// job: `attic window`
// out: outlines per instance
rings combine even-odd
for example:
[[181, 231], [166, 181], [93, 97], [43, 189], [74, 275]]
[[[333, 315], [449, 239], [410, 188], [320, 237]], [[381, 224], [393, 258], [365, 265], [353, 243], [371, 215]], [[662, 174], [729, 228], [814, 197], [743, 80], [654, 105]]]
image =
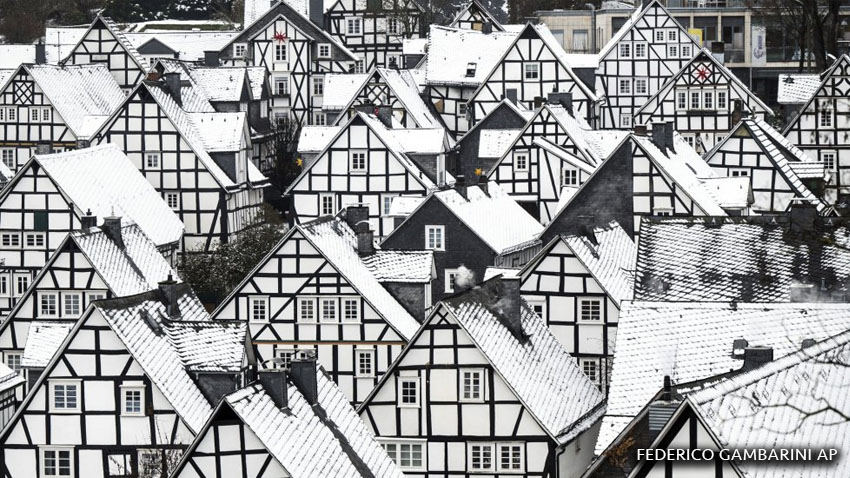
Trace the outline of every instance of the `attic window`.
[[319, 44], [318, 45], [318, 57], [321, 58], [330, 58], [331, 54], [331, 49], [330, 44], [326, 43], [321, 43]]
[[474, 77], [476, 72], [477, 64], [474, 62], [469, 62], [467, 66], [466, 75], [466, 77]]
[[234, 57], [239, 58], [243, 58], [246, 56], [247, 50], [247, 44], [245, 43], [236, 43], [233, 47], [233, 51]]

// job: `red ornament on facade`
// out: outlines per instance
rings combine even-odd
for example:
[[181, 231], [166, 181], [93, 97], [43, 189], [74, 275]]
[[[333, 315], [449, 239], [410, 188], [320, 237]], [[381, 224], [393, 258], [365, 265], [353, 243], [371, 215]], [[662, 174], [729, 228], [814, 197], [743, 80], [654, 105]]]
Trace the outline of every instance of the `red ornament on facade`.
[[285, 42], [288, 38], [285, 33], [283, 33], [275, 32], [273, 39], [280, 43]]
[[699, 67], [697, 71], [697, 76], [699, 80], [706, 80], [710, 75], [710, 73], [708, 69], [704, 67]]

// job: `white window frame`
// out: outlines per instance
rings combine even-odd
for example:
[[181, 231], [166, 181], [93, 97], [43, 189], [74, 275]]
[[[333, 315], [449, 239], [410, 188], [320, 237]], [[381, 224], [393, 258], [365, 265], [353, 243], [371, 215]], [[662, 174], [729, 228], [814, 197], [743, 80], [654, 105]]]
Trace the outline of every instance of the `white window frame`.
[[[234, 43], [233, 48], [233, 54], [235, 58], [247, 58], [248, 44], [246, 43]], [[240, 55], [240, 50], [242, 51]]]
[[691, 56], [691, 45], [681, 45], [680, 48], [680, 52], [682, 57], [685, 58], [690, 58]]
[[292, 361], [296, 356], [298, 351], [297, 349], [283, 348], [276, 348], [274, 351], [274, 359], [285, 359], [282, 364], [278, 361], [273, 361], [274, 368], [279, 369], [288, 369]]
[[[518, 442], [500, 442], [496, 444], [497, 454], [496, 467], [499, 472], [510, 473], [519, 473], [525, 470], [525, 448], [524, 443]], [[519, 448], [519, 460], [518, 469], [511, 466], [507, 467], [503, 467], [502, 460], [503, 462], [503, 447], [508, 447], [512, 448], [517, 447]], [[511, 457], [513, 457], [513, 453], [511, 451]]]
[[[59, 317], [60, 306], [59, 299], [59, 293], [52, 291], [37, 292], [38, 302], [39, 317]], [[52, 298], [52, 306], [54, 310], [51, 312], [45, 307], [46, 298], [49, 306], [50, 298]]]
[[[579, 169], [571, 166], [563, 166], [561, 172], [561, 187], [575, 187], [579, 186], [580, 182], [580, 173]], [[570, 177], [571, 181], [567, 181], [568, 177]]]
[[279, 96], [285, 96], [289, 95], [290, 91], [289, 84], [289, 76], [274, 76], [273, 89], [274, 95]]
[[[406, 439], [402, 438], [386, 439], [378, 438], [378, 441], [390, 457], [402, 471], [426, 471], [427, 459], [427, 441], [423, 439]], [[412, 459], [413, 447], [418, 447], [420, 452], [420, 466], [410, 464], [404, 465], [400, 457], [403, 447], [409, 447], [408, 453]], [[389, 450], [388, 447], [394, 447]]]
[[[345, 17], [345, 26], [346, 36], [358, 37], [363, 35], [363, 25], [362, 18], [354, 16], [350, 17]], [[353, 29], [351, 28], [356, 25], [356, 28]]]
[[274, 47], [274, 63], [288, 63], [288, 44], [285, 42], [281, 43], [276, 43]]
[[632, 124], [632, 115], [627, 113], [621, 113], [620, 118], [621, 127], [626, 129], [631, 128]]
[[[364, 149], [353, 149], [349, 151], [349, 168], [351, 172], [361, 173], [365, 173], [367, 170], [367, 166], [368, 151]], [[362, 155], [362, 157], [358, 158], [358, 155]], [[358, 164], [362, 160], [362, 164]]]
[[[837, 170], [838, 158], [838, 154], [836, 150], [825, 150], [821, 152], [821, 159], [824, 163], [825, 168], [829, 171], [833, 172]], [[832, 166], [829, 165], [829, 160], [827, 159], [827, 155], [831, 155]]]
[[[376, 375], [376, 362], [375, 364], [376, 356], [374, 349], [357, 348], [355, 351], [355, 376], [358, 378], [374, 378]], [[361, 368], [361, 357], [368, 357], [370, 367], [369, 370], [365, 371]]]
[[[496, 471], [498, 461], [496, 444], [491, 442], [467, 442], [467, 448], [468, 470], [472, 472], [489, 472]], [[481, 462], [476, 468], [474, 457], [474, 450], [477, 446], [480, 450], [479, 454], [482, 455], [479, 460], [480, 462], [483, 458], [483, 448], [490, 448], [490, 465], [487, 467], [483, 467]]]
[[161, 153], [159, 152], [144, 152], [145, 162], [145, 170], [158, 170], [162, 168]]
[[392, 203], [395, 198], [400, 196], [394, 195], [384, 195], [382, 198], [382, 216], [389, 216], [391, 213], [391, 209]]
[[729, 176], [732, 177], [750, 177], [750, 170], [747, 168], [730, 168], [729, 171]]
[[[14, 289], [15, 296], [19, 296], [23, 295], [31, 284], [31, 277], [27, 274], [16, 274], [13, 276], [15, 291]], [[21, 282], [25, 283], [25, 287], [21, 288]]]
[[[267, 295], [252, 295], [248, 297], [248, 304], [249, 322], [260, 323], [268, 323], [270, 319], [270, 297]], [[257, 318], [255, 311], [255, 305], [261, 305], [265, 313], [265, 317]]]
[[[331, 216], [335, 215], [337, 211], [336, 200], [336, 195], [331, 193], [325, 193], [319, 195], [319, 216], [331, 215]], [[325, 207], [326, 200], [330, 200], [331, 207], [329, 212], [325, 212], [329, 210]]]
[[[39, 460], [40, 464], [39, 469], [39, 478], [75, 478], [74, 455], [74, 447], [68, 447], [44, 446], [39, 448]], [[69, 458], [69, 474], [61, 474], [59, 463], [59, 453], [67, 451]], [[46, 453], [51, 452], [55, 453], [55, 473], [51, 474], [47, 474], [46, 461]]]
[[[121, 416], [133, 416], [137, 417], [141, 416], [145, 416], [145, 387], [141, 384], [123, 384], [120, 386], [121, 390]], [[127, 411], [128, 399], [128, 394], [139, 392], [139, 411]]]
[[631, 44], [628, 42], [621, 42], [618, 47], [618, 58], [621, 59], [631, 58]]
[[655, 30], [655, 42], [657, 43], [661, 43], [665, 42], [665, 34], [664, 30]]
[[696, 111], [702, 109], [702, 95], [700, 90], [689, 90], [689, 96], [688, 101], [689, 110]]
[[319, 43], [317, 47], [317, 57], [321, 59], [327, 59], [331, 58], [331, 45], [328, 43]]
[[[830, 128], [834, 127], [835, 123], [835, 112], [830, 99], [826, 100], [818, 100], [818, 119], [817, 126], [823, 128]], [[826, 105], [826, 108], [825, 108], [821, 105]]]
[[524, 80], [539, 80], [541, 76], [540, 73], [540, 64], [536, 62], [527, 62], [523, 64], [523, 76]]
[[[318, 323], [318, 309], [317, 305], [318, 303], [316, 297], [299, 297], [297, 301], [297, 322], [304, 323]], [[310, 304], [310, 307], [312, 318], [306, 320], [303, 313], [304, 311], [304, 304]]]
[[530, 169], [530, 151], [525, 149], [518, 149], [513, 152], [513, 166], [515, 172], [528, 172]]
[[[421, 381], [419, 376], [398, 376], [398, 393], [397, 408], [419, 408], [421, 403]], [[415, 403], [405, 403], [403, 392], [405, 383], [415, 383]]]
[[[62, 309], [61, 310], [62, 317], [67, 318], [73, 318], [75, 319], [79, 317], [83, 310], [83, 305], [82, 294], [78, 292], [63, 292], [61, 295], [62, 302], [61, 305]], [[68, 312], [68, 306], [71, 302], [71, 298], [76, 298], [76, 304], [77, 312]]]
[[723, 90], [716, 90], [716, 107], [718, 111], [726, 111], [728, 108], [728, 95], [727, 91]]
[[[82, 395], [81, 384], [81, 380], [77, 379], [50, 379], [48, 383], [49, 385], [49, 411], [52, 413], [66, 413], [70, 414], [79, 413]], [[68, 387], [73, 385], [75, 388], [75, 408], [61, 407], [56, 407], [56, 386], [61, 386]]]
[[[425, 250], [445, 251], [445, 241], [446, 243], [445, 229], [445, 225], [425, 225]], [[430, 242], [431, 230], [435, 232], [433, 246]]]
[[660, 217], [668, 217], [673, 216], [674, 211], [672, 207], [654, 207], [652, 210], [652, 215]]
[[[480, 403], [484, 402], [486, 394], [486, 376], [485, 369], [481, 368], [460, 368], [458, 375], [459, 383], [458, 396], [460, 402], [465, 402]], [[467, 397], [466, 383], [467, 379], [467, 375], [469, 375], [471, 379], [477, 374], [478, 386], [478, 392], [477, 397], [471, 394]], [[472, 392], [472, 386], [470, 386], [470, 392]]]
[[[338, 311], [341, 323], [357, 323], [361, 322], [361, 312], [360, 297], [341, 297]], [[354, 307], [354, 319], [348, 319], [348, 306], [353, 303]]]
[[632, 78], [618, 78], [618, 95], [632, 95]]
[[22, 352], [5, 351], [3, 354], [4, 356], [4, 362], [8, 367], [14, 371], [20, 371], [22, 366], [21, 365], [23, 354]]
[[683, 112], [688, 111], [689, 92], [686, 90], [676, 90], [676, 109]]
[[674, 27], [673, 29], [669, 29], [667, 32], [667, 41], [670, 42], [678, 42], [678, 32]]
[[12, 170], [16, 169], [16, 149], [12, 147], [5, 147], [0, 149], [0, 161], [8, 168]]
[[[318, 303], [319, 307], [319, 316], [318, 318], [320, 323], [340, 323], [340, 318], [339, 301], [337, 297], [319, 297]], [[326, 305], [332, 305], [333, 316], [326, 319], [325, 312]]]
[[716, 103], [715, 101], [716, 97], [714, 89], [707, 89], [702, 91], [702, 108], [705, 110], [709, 110], [716, 111]]
[[[594, 358], [579, 358], [579, 364], [580, 368], [587, 378], [593, 383], [597, 385], [601, 384], [601, 369], [600, 364], [598, 359]], [[593, 378], [588, 372], [588, 366], [591, 366], [593, 370]]]
[[[577, 322], [581, 323], [600, 324], [604, 324], [604, 306], [603, 299], [598, 297], [588, 297], [586, 298], [580, 298], [578, 302], [578, 318]], [[598, 319], [585, 318], [584, 309], [586, 304], [591, 308], [590, 310], [592, 314], [592, 308], [594, 304], [598, 305]]]
[[317, 126], [326, 126], [327, 124], [327, 118], [325, 113], [315, 112], [314, 115], [314, 125]]
[[312, 80], [312, 90], [313, 96], [318, 97], [323, 96], [324, 92], [324, 76], [313, 76], [311, 82]]
[[176, 211], [180, 210], [180, 192], [174, 191], [164, 191], [164, 199], [167, 205], [171, 210]]
[[24, 234], [24, 244], [26, 248], [44, 248], [46, 243], [46, 232], [28, 232]]
[[20, 233], [14, 232], [6, 232], [1, 234], [0, 235], [0, 242], [2, 245], [2, 247], [9, 248], [21, 248], [21, 237]]
[[675, 58], [679, 58], [679, 52], [678, 45], [668, 45], [668, 58], [674, 59]]
[[648, 55], [648, 46], [646, 42], [635, 42], [633, 50], [634, 58], [639, 59], [646, 59]]
[[634, 94], [643, 96], [648, 95], [648, 80], [645, 78], [635, 78], [634, 83]]
[[357, 74], [363, 74], [365, 71], [365, 64], [364, 60], [356, 60], [355, 62], [354, 69], [354, 73]]
[[454, 293], [455, 289], [452, 285], [452, 276], [457, 276], [458, 272], [458, 269], [445, 269], [444, 274], [444, 293]]

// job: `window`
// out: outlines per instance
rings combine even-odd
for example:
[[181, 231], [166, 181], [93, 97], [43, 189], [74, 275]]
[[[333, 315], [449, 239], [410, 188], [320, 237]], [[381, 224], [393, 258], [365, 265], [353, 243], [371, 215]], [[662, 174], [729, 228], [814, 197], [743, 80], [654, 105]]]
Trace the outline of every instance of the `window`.
[[11, 106], [13, 107], [7, 107], [6, 110], [6, 117], [9, 122], [15, 122], [17, 119], [17, 107]]
[[375, 366], [374, 362], [375, 354], [374, 350], [356, 350], [356, 355], [357, 377], [375, 377]]
[[5, 247], [20, 247], [20, 235], [17, 233], [3, 233], [0, 237], [0, 244]]
[[400, 377], [399, 381], [400, 395], [399, 407], [419, 407], [419, 378], [417, 377], [410, 378]]
[[87, 298], [87, 303], [90, 303], [94, 301], [106, 299], [106, 295], [104, 293], [100, 292], [89, 292], [86, 294]]
[[397, 18], [392, 18], [392, 17], [387, 19], [387, 33], [395, 35], [400, 33], [400, 26], [399, 22]]
[[289, 81], [288, 77], [276, 77], [274, 82], [275, 88], [275, 94], [279, 96], [285, 96], [289, 94]]
[[346, 34], [350, 36], [358, 36], [362, 35], [362, 19], [358, 17], [350, 17], [346, 19]]
[[151, 477], [158, 476], [162, 473], [163, 461], [164, 456], [163, 451], [154, 449], [148, 450], [139, 450], [138, 455], [138, 476], [143, 477]]
[[469, 452], [470, 470], [477, 471], [494, 471], [494, 444], [469, 444]]
[[387, 216], [391, 214], [391, 207], [395, 196], [383, 196], [382, 201], [382, 215]]
[[325, 126], [327, 125], [327, 121], [326, 116], [324, 113], [314, 113], [314, 125], [319, 126]]
[[275, 62], [287, 62], [287, 43], [279, 43], [275, 45], [274, 51], [275, 53]]
[[63, 317], [70, 318], [78, 318], [81, 312], [81, 294], [77, 293], [65, 293], [62, 295], [63, 305]]
[[525, 63], [524, 66], [524, 78], [527, 80], [536, 80], [540, 78], [539, 71], [539, 64], [535, 63]]
[[337, 309], [337, 300], [333, 298], [331, 299], [321, 299], [321, 322], [338, 322]]
[[9, 352], [5, 352], [5, 362], [8, 367], [14, 371], [17, 371], [21, 370], [21, 366], [22, 354], [20, 353]]
[[670, 29], [672, 30], [668, 30], [667, 37], [667, 38], [669, 42], [677, 42], [678, 40], [678, 31], [675, 29]]
[[647, 58], [647, 44], [645, 43], [639, 42], [634, 44], [634, 58]]
[[51, 109], [49, 108], [41, 108], [41, 121], [44, 122], [50, 122], [51, 114]]
[[625, 43], [620, 43], [619, 48], [619, 58], [630, 58], [631, 56], [631, 44], [627, 43], [623, 42]]
[[664, 31], [662, 30], [656, 30], [655, 33], [655, 41], [658, 42], [664, 42]]
[[0, 295], [4, 296], [8, 296], [9, 294], [9, 278], [6, 274], [2, 274], [1, 276], [0, 274]]
[[836, 167], [836, 151], [825, 151], [821, 154], [824, 164], [825, 168], [830, 171], [835, 171]]
[[19, 296], [23, 295], [28, 288], [30, 280], [29, 276], [21, 275], [16, 276], [16, 295]]
[[145, 163], [146, 169], [159, 169], [161, 162], [161, 154], [158, 152], [146, 152], [145, 155]]
[[325, 43], [321, 43], [319, 44], [318, 45], [318, 58], [321, 58], [326, 59], [331, 57], [331, 48], [330, 44]]
[[723, 111], [727, 109], [727, 92], [725, 91], [717, 91], [717, 108], [719, 111]]
[[335, 195], [331, 194], [320, 194], [320, 215], [334, 215], [336, 211], [335, 210]]
[[314, 96], [322, 96], [323, 94], [324, 78], [319, 76], [315, 76], [312, 78], [313, 88], [313, 92]]
[[366, 150], [352, 150], [350, 153], [350, 171], [366, 172]]
[[289, 369], [292, 362], [296, 354], [296, 350], [292, 349], [276, 349], [274, 353], [275, 357], [273, 361], [275, 368], [282, 369]]
[[73, 469], [72, 460], [72, 449], [45, 448], [41, 450], [41, 457], [42, 471], [41, 476], [45, 478], [64, 477], [71, 477]]
[[467, 66], [466, 73], [466, 77], [474, 77], [476, 72], [477, 67], [477, 63], [473, 62], [469, 62]]
[[109, 478], [129, 478], [137, 476], [151, 476], [149, 475], [135, 475], [133, 471], [133, 454], [119, 451], [119, 452], [108, 453], [106, 456], [107, 466], [107, 472], [106, 476]]
[[580, 299], [580, 321], [586, 321], [597, 322], [601, 320], [601, 299]]
[[451, 293], [455, 292], [456, 283], [456, 279], [458, 275], [458, 269], [445, 269], [444, 293]]
[[701, 95], [699, 91], [690, 91], [690, 110], [697, 110], [701, 109], [700, 99], [701, 101]]
[[588, 30], [574, 30], [572, 34], [572, 52], [584, 52], [588, 51]]
[[618, 83], [619, 87], [619, 94], [623, 95], [627, 95], [631, 94], [631, 78], [620, 78]]
[[54, 317], [58, 316], [58, 294], [53, 292], [42, 292], [39, 297], [40, 311], [40, 315], [46, 317]]
[[2, 148], [0, 151], [0, 159], [5, 166], [10, 169], [14, 170], [15, 166], [15, 148]]
[[531, 306], [533, 311], [541, 318], [545, 319], [545, 302], [541, 300], [537, 301], [532, 300], [528, 300], [529, 305]]
[[425, 462], [424, 458], [425, 448], [424, 443], [418, 442], [383, 442], [382, 445], [391, 459], [404, 471], [413, 471], [422, 470]]
[[298, 298], [298, 320], [301, 322], [316, 322], [316, 300], [312, 298]]
[[682, 45], [681, 48], [681, 54], [683, 58], [690, 58], [691, 56], [691, 46], [689, 45]]
[[647, 78], [636, 78], [635, 81], [635, 86], [634, 90], [636, 95], [648, 95]]
[[458, 102], [458, 114], [465, 117], [467, 114], [467, 107], [468, 109], [467, 103], [460, 101], [462, 102]]
[[748, 177], [749, 175], [749, 170], [747, 169], [730, 169], [730, 173], [731, 177]]
[[695, 138], [693, 134], [683, 134], [681, 135], [683, 139], [689, 146], [693, 148], [695, 143]]
[[708, 110], [714, 110], [714, 92], [710, 90], [705, 90], [707, 91], [703, 91], [703, 109]]
[[31, 248], [37, 248], [44, 247], [45, 243], [45, 233], [25, 233], [25, 241], [26, 247]]
[[243, 58], [246, 56], [247, 52], [247, 44], [243, 43], [236, 43], [233, 50], [235, 58]]
[[144, 387], [139, 385], [121, 385], [122, 399], [122, 415], [129, 416], [144, 416]]
[[578, 169], [570, 167], [566, 167], [562, 169], [561, 182], [561, 187], [574, 187], [579, 185], [579, 173]]
[[624, 113], [620, 115], [620, 123], [622, 128], [631, 128], [632, 122], [632, 116], [633, 115]]
[[354, 73], [359, 74], [361, 74], [365, 72], [365, 65], [364, 60], [357, 60], [355, 63]]
[[79, 411], [79, 404], [78, 399], [79, 393], [79, 381], [62, 380], [60, 381], [50, 381], [51, 402], [51, 411], [58, 412], [75, 412]]
[[520, 172], [527, 172], [529, 169], [529, 152], [525, 150], [518, 150], [513, 153], [514, 159], [514, 170]]
[[687, 104], [688, 106], [687, 97], [687, 91], [676, 91], [676, 105], [677, 109], [682, 111], [687, 110]]
[[484, 374], [483, 370], [461, 370], [461, 396], [463, 401], [482, 401], [484, 398], [483, 390], [484, 382]]
[[673, 211], [672, 208], [668, 208], [656, 207], [657, 208], [653, 208], [653, 215], [663, 217], [667, 217], [672, 216]]
[[173, 210], [179, 210], [179, 192], [166, 192], [165, 197], [166, 203], [169, 208]]
[[499, 471], [519, 471], [523, 469], [523, 448], [522, 444], [512, 443], [506, 444], [499, 444], [498, 448], [499, 452]]
[[39, 111], [35, 108], [30, 108], [30, 121], [34, 122], [38, 122], [39, 120]]
[[445, 250], [444, 237], [444, 226], [441, 225], [437, 226], [427, 225], [425, 228], [425, 249], [430, 250]]
[[250, 321], [257, 322], [269, 322], [269, 297], [265, 296], [259, 296], [257, 297], [249, 297], [249, 305]]
[[360, 319], [360, 301], [356, 298], [347, 298], [342, 301], [343, 316], [343, 320], [347, 322], [358, 322]]
[[678, 45], [669, 45], [668, 48], [668, 58], [677, 58], [678, 56]]
[[594, 359], [581, 359], [581, 369], [591, 382], [598, 384], [600, 376], [599, 378], [598, 362]]
[[833, 127], [833, 112], [831, 107], [830, 100], [818, 100], [819, 117], [819, 121], [818, 123], [820, 127]]

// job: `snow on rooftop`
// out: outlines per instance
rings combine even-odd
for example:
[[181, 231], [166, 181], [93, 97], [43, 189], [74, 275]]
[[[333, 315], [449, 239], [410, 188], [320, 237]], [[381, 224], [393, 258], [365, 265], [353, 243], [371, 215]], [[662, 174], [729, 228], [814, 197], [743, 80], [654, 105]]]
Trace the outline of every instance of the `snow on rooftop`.
[[36, 60], [35, 56], [36, 45], [32, 44], [0, 44], [0, 69], [15, 69], [22, 64], [27, 63], [34, 63]]
[[482, 158], [501, 158], [510, 148], [522, 130], [520, 129], [486, 129], [481, 131], [479, 138], [479, 143], [478, 156]]
[[247, 118], [245, 112], [230, 113], [217, 112], [213, 113], [187, 113], [200, 137], [207, 152], [237, 152], [243, 150], [246, 146], [244, 139], [244, 134], [247, 122]]
[[247, 78], [246, 68], [242, 67], [194, 67], [189, 69], [190, 76], [205, 93], [209, 101], [236, 102], [240, 102]]
[[177, 58], [186, 61], [205, 61], [205, 51], [213, 50], [217, 51], [221, 49], [239, 33], [235, 31], [201, 30], [197, 31], [179, 31], [169, 30], [157, 31], [147, 27], [144, 32], [124, 32], [125, 37], [138, 49], [152, 40], [159, 41], [177, 53]]
[[777, 103], [784, 104], [800, 105], [805, 103], [814, 96], [821, 83], [821, 77], [817, 74], [779, 74], [778, 80]]
[[743, 210], [750, 206], [753, 202], [753, 195], [750, 182], [750, 178], [744, 177], [714, 177], [700, 179], [706, 191], [714, 198], [718, 205], [724, 209], [738, 209]]
[[434, 270], [434, 251], [412, 251], [378, 250], [373, 254], [363, 258], [363, 262], [379, 282], [401, 282], [426, 283], [431, 281]]
[[46, 60], [48, 64], [57, 64], [68, 57], [79, 42], [88, 30], [88, 25], [83, 26], [63, 27], [47, 27], [45, 31], [45, 46]]
[[563, 235], [562, 239], [593, 276], [618, 307], [623, 300], [630, 300], [633, 296], [635, 262], [637, 258], [637, 246], [632, 239], [618, 223], [612, 222], [606, 226], [593, 228], [592, 235]]
[[324, 90], [322, 108], [329, 111], [338, 111], [344, 109], [365, 83], [370, 76], [367, 72], [366, 74], [329, 74], [324, 76]]
[[389, 216], [400, 217], [405, 217], [411, 214], [425, 199], [425, 197], [417, 196], [418, 197], [406, 196], [399, 196], [392, 199]]
[[[427, 80], [429, 84], [444, 84], [476, 86], [483, 82], [517, 36], [516, 32], [495, 32], [487, 34], [472, 30], [455, 29], [435, 25], [431, 25], [429, 37], [428, 52], [426, 59]], [[467, 71], [474, 63], [474, 74], [467, 77]]]
[[404, 38], [402, 46], [402, 51], [404, 55], [423, 55], [426, 53], [428, 42], [428, 38]]
[[31, 368], [42, 368], [46, 367], [68, 335], [74, 325], [74, 321], [68, 321], [60, 322], [41, 320], [36, 320], [30, 324], [26, 339], [26, 343], [21, 361], [21, 366]]
[[341, 130], [343, 126], [303, 126], [301, 130], [298, 143], [298, 151], [301, 153], [315, 152], [316, 153], [321, 152]]

